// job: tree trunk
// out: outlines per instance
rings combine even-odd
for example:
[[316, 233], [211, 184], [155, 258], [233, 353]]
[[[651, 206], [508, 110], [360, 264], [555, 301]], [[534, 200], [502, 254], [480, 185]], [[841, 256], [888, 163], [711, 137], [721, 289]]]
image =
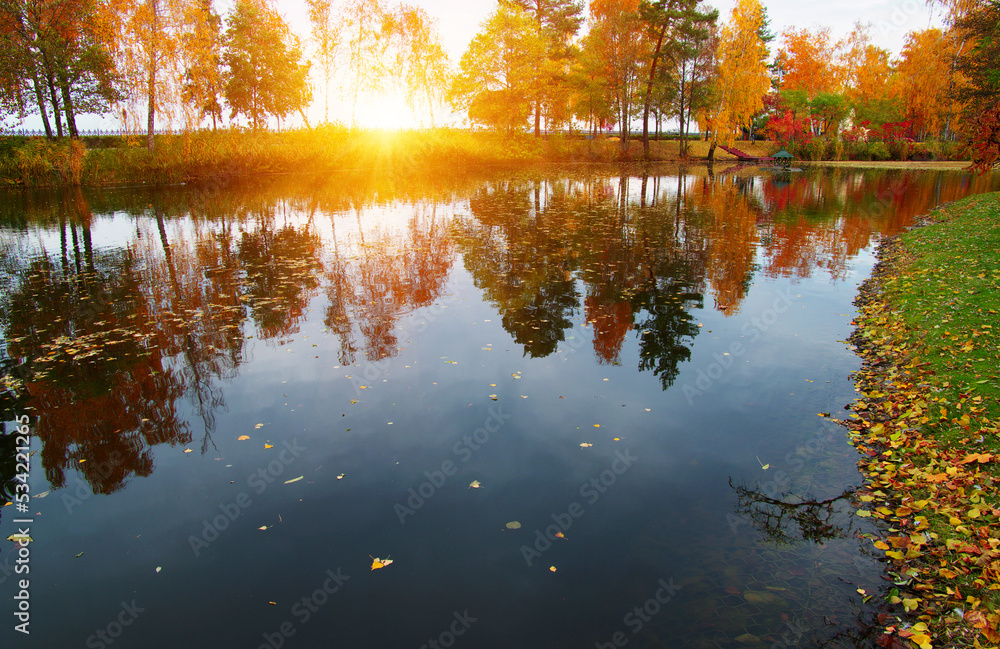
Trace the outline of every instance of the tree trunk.
[[620, 145], [620, 151], [625, 154], [629, 148], [628, 109], [629, 108], [628, 103], [623, 101], [621, 109]]
[[679, 111], [680, 144], [679, 147], [680, 157], [686, 156], [687, 143], [686, 139], [685, 102], [686, 74], [686, 61], [682, 61], [681, 65], [680, 84]]
[[649, 76], [647, 80], [647, 84], [644, 101], [643, 120], [643, 143], [644, 159], [648, 160], [650, 157], [650, 152], [648, 132], [648, 121], [652, 96], [652, 89], [654, 82], [658, 63], [666, 30], [666, 25], [663, 25], [658, 37], [652, 57]]
[[710, 144], [708, 156], [708, 162], [711, 164], [714, 160], [714, 156], [717, 143], [716, 139], [713, 137]]
[[148, 83], [147, 132], [147, 148], [151, 153], [154, 149], [155, 121], [155, 111], [156, 97], [155, 90], [157, 57], [156, 57], [158, 30], [157, 0], [148, 0], [152, 19], [152, 26], [150, 34], [150, 53]]
[[31, 79], [35, 93], [36, 100], [43, 123], [45, 132], [47, 138], [52, 139], [52, 129], [48, 117], [44, 96], [41, 85], [38, 80], [37, 73], [33, 70]]
[[540, 93], [536, 95], [535, 104], [534, 127], [535, 136], [536, 138], [540, 137], [540, 110], [541, 104], [540, 97]]
[[76, 126], [74, 109], [70, 90], [68, 77], [65, 72], [60, 72], [60, 85], [62, 93], [63, 103], [63, 107], [65, 112], [68, 131], [71, 138], [78, 138], [79, 134]]
[[60, 104], [57, 93], [53, 74], [49, 71], [47, 74], [47, 82], [51, 100], [53, 107], [53, 118], [55, 122], [57, 134], [57, 138], [61, 139], [63, 135]]

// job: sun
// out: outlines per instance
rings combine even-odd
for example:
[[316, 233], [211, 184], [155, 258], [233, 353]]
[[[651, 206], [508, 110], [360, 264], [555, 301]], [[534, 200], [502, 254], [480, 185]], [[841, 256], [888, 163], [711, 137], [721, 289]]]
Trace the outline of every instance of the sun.
[[420, 128], [427, 118], [416, 114], [411, 109], [402, 93], [393, 93], [374, 97], [359, 98], [356, 110], [356, 119], [359, 126], [375, 129], [390, 129], [394, 130]]

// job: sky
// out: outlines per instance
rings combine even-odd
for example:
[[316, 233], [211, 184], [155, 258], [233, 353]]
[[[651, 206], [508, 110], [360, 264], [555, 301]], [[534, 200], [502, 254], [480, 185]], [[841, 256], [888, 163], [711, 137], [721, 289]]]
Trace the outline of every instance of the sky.
[[[829, 26], [834, 40], [847, 36], [857, 21], [870, 23], [873, 41], [896, 55], [902, 50], [907, 32], [942, 25], [942, 10], [930, 8], [924, 0], [857, 0], [850, 2], [834, 0], [763, 0], [771, 20], [771, 30], [778, 35], [788, 27], [811, 28]], [[496, 0], [401, 0], [422, 7], [436, 21], [441, 40], [455, 67], [469, 42], [496, 7]], [[330, 118], [349, 124], [353, 115], [362, 126], [393, 124], [404, 127], [420, 126], [422, 122], [410, 115], [401, 95], [361, 100], [355, 107], [350, 101], [331, 100]], [[304, 0], [280, 0], [275, 4], [304, 43], [310, 30]], [[116, 121], [82, 115], [78, 122], [81, 128], [117, 128]], [[323, 114], [322, 92], [318, 83], [313, 93], [316, 99], [308, 114], [312, 124], [321, 121]], [[714, 0], [711, 4], [720, 10], [720, 21], [727, 21], [737, 0]], [[216, 1], [216, 8], [224, 13], [232, 4], [232, 0]], [[40, 118], [33, 118], [25, 123], [25, 128], [41, 128]], [[387, 5], [400, 0], [386, 0]], [[297, 126], [297, 116], [290, 123]]]

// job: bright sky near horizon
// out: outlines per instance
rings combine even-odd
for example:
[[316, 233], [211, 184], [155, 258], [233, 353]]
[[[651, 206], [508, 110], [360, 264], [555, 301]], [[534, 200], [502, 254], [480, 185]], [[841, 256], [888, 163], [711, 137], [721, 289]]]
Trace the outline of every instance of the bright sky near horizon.
[[[941, 9], [932, 10], [924, 0], [858, 0], [854, 2], [832, 2], [828, 0], [764, 0], [774, 33], [779, 34], [788, 27], [811, 28], [830, 26], [833, 39], [845, 37], [858, 21], [871, 24], [871, 33], [876, 44], [888, 49], [896, 56], [901, 50], [908, 32], [942, 24]], [[436, 21], [443, 44], [455, 67], [473, 36], [479, 31], [481, 23], [493, 12], [497, 4], [496, 0], [401, 0], [422, 7]], [[350, 124], [353, 111], [360, 124], [367, 126], [392, 126], [407, 127], [420, 126], [420, 120], [412, 116], [401, 96], [364, 99], [353, 110], [350, 100], [330, 99], [330, 118]], [[276, 5], [307, 47], [307, 56], [310, 49], [308, 42], [309, 26], [305, 2], [301, 0], [277, 0]], [[308, 113], [312, 124], [323, 120], [323, 92], [317, 81], [314, 91], [315, 101]], [[117, 128], [115, 121], [93, 116], [81, 116], [79, 123], [82, 128]], [[737, 0], [717, 0], [709, 3], [720, 10], [720, 21], [727, 21]], [[232, 4], [232, 0], [216, 2], [217, 9], [224, 14]], [[34, 117], [25, 123], [26, 128], [41, 128], [40, 119]], [[294, 117], [289, 124], [296, 125], [300, 118]], [[399, 0], [389, 0], [388, 5]]]

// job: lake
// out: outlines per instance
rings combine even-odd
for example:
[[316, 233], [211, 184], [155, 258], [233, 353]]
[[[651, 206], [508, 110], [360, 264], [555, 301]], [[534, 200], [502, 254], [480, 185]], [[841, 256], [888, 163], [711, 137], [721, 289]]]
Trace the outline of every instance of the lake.
[[[759, 647], [869, 646], [878, 635], [876, 605], [889, 587], [850, 495], [862, 481], [845, 430], [835, 422], [856, 395], [849, 376], [860, 364], [849, 345], [857, 286], [871, 273], [878, 240], [902, 232], [936, 204], [1000, 187], [1000, 178], [955, 172], [818, 168], [801, 173], [669, 167], [623, 172], [614, 167], [564, 166], [515, 170], [429, 171], [416, 177], [351, 172], [329, 177], [287, 176], [152, 189], [137, 187], [7, 194], [0, 204], [0, 319], [4, 378], [1, 477], [9, 498], [28, 492], [30, 499], [0, 508], [1, 539], [25, 530], [32, 540], [25, 548], [0, 539], [4, 638], [32, 647], [413, 647]], [[17, 463], [17, 422], [30, 421], [30, 465]], [[30, 638], [14, 631], [18, 610], [30, 624]]]

